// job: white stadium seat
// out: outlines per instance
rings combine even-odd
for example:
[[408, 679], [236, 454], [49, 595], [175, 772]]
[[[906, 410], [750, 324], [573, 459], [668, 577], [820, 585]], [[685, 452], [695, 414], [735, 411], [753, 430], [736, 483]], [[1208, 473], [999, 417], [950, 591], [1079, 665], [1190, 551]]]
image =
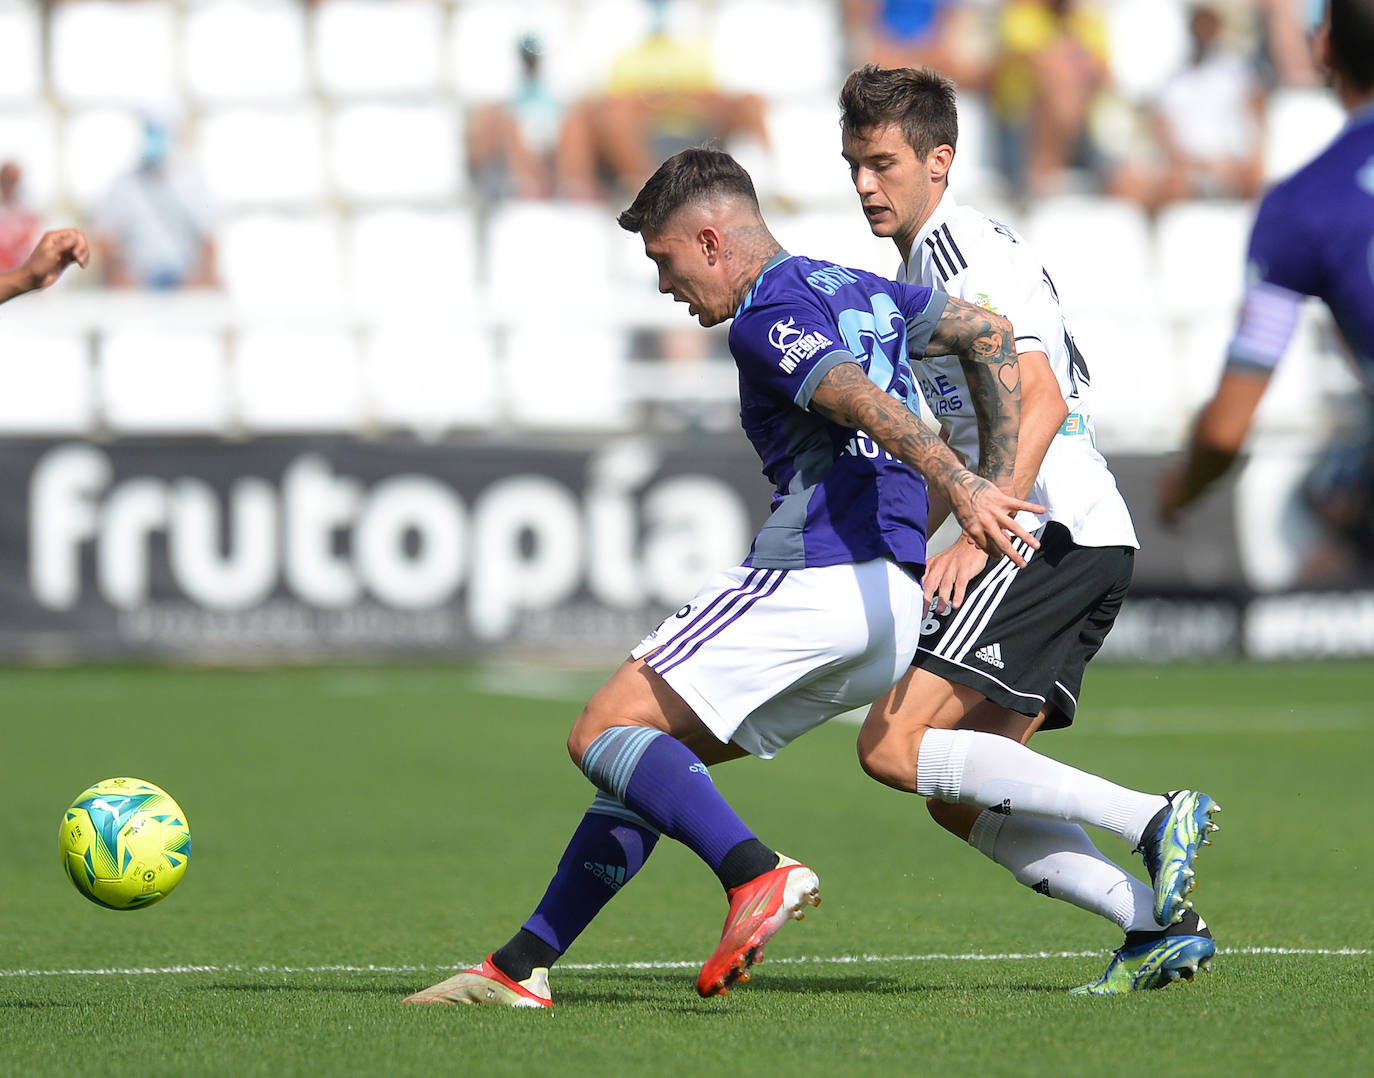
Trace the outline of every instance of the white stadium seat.
[[331, 119], [329, 130], [329, 160], [336, 191], [346, 199], [362, 201], [408, 199], [449, 202], [465, 188], [461, 122], [455, 110], [443, 103], [407, 105], [360, 104], [339, 110]]
[[1145, 213], [1137, 206], [1123, 200], [1090, 196], [1062, 196], [1034, 202], [1025, 214], [1023, 234], [1048, 272], [1070, 317], [1080, 312], [1137, 310], [1154, 302], [1150, 231]]
[[1334, 137], [1345, 123], [1345, 113], [1331, 91], [1320, 89], [1279, 88], [1270, 95], [1267, 102], [1264, 171], [1266, 182], [1272, 183], [1289, 175], [1316, 156]]
[[1234, 315], [1243, 290], [1246, 249], [1255, 206], [1243, 201], [1201, 201], [1171, 205], [1160, 212], [1156, 222], [1156, 273], [1160, 295], [1166, 314], [1185, 318], [1220, 313], [1229, 318]]
[[0, 435], [81, 435], [91, 432], [95, 418], [94, 403], [95, 398], [88, 337], [80, 332], [61, 333], [18, 328], [0, 319], [0, 375], [4, 384], [4, 392], [0, 394]]
[[250, 315], [334, 311], [343, 303], [342, 245], [338, 223], [331, 215], [319, 213], [301, 214], [255, 213], [227, 220], [219, 229], [218, 258], [220, 276], [231, 299]]
[[229, 416], [229, 394], [224, 333], [216, 330], [169, 330], [155, 324], [136, 328], [107, 329], [102, 336], [98, 353], [97, 384], [103, 419], [112, 433], [219, 434], [226, 432]]
[[[604, 208], [577, 203], [516, 201], [503, 204], [492, 214], [488, 227], [486, 258], [487, 282], [496, 301], [510, 305], [511, 312], [524, 311], [534, 318], [545, 309], [589, 308], [601, 297], [611, 276], [611, 230], [617, 226]], [[537, 287], [530, 283], [536, 276], [543, 284]]]
[[1134, 316], [1086, 315], [1070, 319], [1070, 328], [1090, 374], [1088, 397], [1098, 444], [1106, 452], [1159, 452], [1163, 446], [1174, 447], [1181, 437], [1185, 417], [1179, 403], [1181, 370], [1175, 334], [1165, 322], [1149, 316], [1149, 311], [1137, 311]]
[[1187, 63], [1189, 46], [1185, 0], [1113, 0], [1103, 6], [1108, 36], [1108, 51], [1114, 85], [1130, 98], [1144, 103], [1157, 92]]
[[517, 5], [505, 0], [468, 0], [455, 10], [448, 35], [447, 67], [452, 84], [465, 103], [513, 100], [519, 85], [520, 69], [516, 46], [524, 34], [536, 35], [543, 49], [543, 74], [553, 92], [567, 99], [585, 88], [584, 61], [571, 37], [572, 22], [568, 5], [554, 0], [531, 0]]
[[[194, 98], [214, 102], [234, 102], [300, 99], [307, 87], [304, 5], [290, 0], [218, 0], [191, 8], [185, 15], [182, 69], [188, 90]], [[251, 56], [251, 65], [244, 63]]]
[[899, 252], [889, 239], [873, 236], [854, 196], [854, 206], [847, 209], [821, 210], [787, 215], [777, 214], [770, 219], [770, 228], [783, 247], [792, 253], [871, 271], [887, 277], [894, 276], [901, 260]]
[[456, 327], [453, 319], [432, 325], [388, 324], [371, 332], [364, 346], [363, 374], [369, 420], [383, 427], [409, 430], [425, 436], [437, 436], [454, 429], [495, 428], [504, 418], [493, 339], [490, 331]]
[[314, 50], [316, 71], [321, 89], [333, 96], [351, 96], [431, 92], [439, 87], [442, 44], [442, 10], [439, 4], [418, 0], [326, 0], [316, 6], [314, 26]]
[[22, 198], [26, 204], [40, 212], [58, 201], [61, 187], [58, 166], [58, 125], [51, 109], [44, 104], [15, 109], [0, 108], [0, 161], [14, 160], [22, 169]]
[[737, 0], [718, 8], [711, 37], [711, 50], [720, 82], [727, 89], [756, 92], [778, 101], [803, 97], [819, 98], [832, 103], [842, 78], [844, 42], [838, 5], [822, 0]]
[[454, 308], [470, 307], [477, 277], [476, 250], [476, 223], [467, 211], [419, 211], [388, 208], [357, 216], [347, 229], [348, 281], [352, 308], [370, 314], [410, 313], [450, 315]]
[[63, 126], [62, 139], [63, 152], [61, 162], [64, 187], [73, 200], [83, 208], [91, 209], [100, 201], [115, 179], [133, 167], [137, 160], [143, 138], [141, 121], [133, 112], [119, 108], [92, 108], [69, 113]]
[[621, 330], [534, 320], [511, 331], [507, 336], [503, 383], [508, 419], [516, 425], [533, 429], [562, 430], [619, 430], [629, 427], [633, 418], [626, 393], [628, 350], [627, 336]]
[[37, 4], [0, 6], [0, 105], [12, 102], [27, 103], [39, 99], [43, 90], [41, 32]]
[[830, 100], [791, 102], [773, 102], [766, 118], [772, 149], [772, 173], [768, 185], [776, 194], [800, 205], [814, 208], [855, 207], [857, 200], [841, 150], [837, 105]]
[[238, 334], [231, 370], [233, 393], [239, 423], [250, 433], [279, 433], [325, 431], [356, 431], [362, 428], [366, 417], [360, 353], [353, 338], [343, 330], [291, 328], [251, 329]]
[[175, 60], [176, 40], [176, 11], [166, 0], [151, 0], [135, 4], [93, 0], [52, 6], [50, 69], [53, 89], [63, 102], [90, 103], [167, 104], [175, 100], [178, 91]]
[[225, 206], [258, 205], [298, 205], [319, 204], [326, 192], [322, 122], [316, 110], [303, 104], [283, 107], [232, 107], [211, 112], [202, 119], [197, 129], [200, 167], [212, 195]]

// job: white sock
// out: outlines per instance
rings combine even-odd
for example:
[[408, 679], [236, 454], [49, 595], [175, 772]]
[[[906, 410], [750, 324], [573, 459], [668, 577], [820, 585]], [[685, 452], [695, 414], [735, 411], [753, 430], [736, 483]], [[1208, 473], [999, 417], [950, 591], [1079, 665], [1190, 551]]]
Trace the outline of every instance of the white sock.
[[1008, 738], [978, 731], [927, 729], [921, 740], [918, 759], [917, 793], [947, 801], [999, 807], [1003, 813], [1058, 819], [1101, 827], [1136, 847], [1148, 822], [1168, 801], [1161, 795], [1136, 792], [1041, 755]]
[[968, 843], [1011, 872], [1018, 882], [1040, 893], [1066, 902], [1110, 920], [1125, 932], [1140, 930], [1158, 931], [1153, 912], [1153, 889], [1101, 853], [1080, 825], [1030, 817], [1011, 817], [986, 809], [976, 819]]

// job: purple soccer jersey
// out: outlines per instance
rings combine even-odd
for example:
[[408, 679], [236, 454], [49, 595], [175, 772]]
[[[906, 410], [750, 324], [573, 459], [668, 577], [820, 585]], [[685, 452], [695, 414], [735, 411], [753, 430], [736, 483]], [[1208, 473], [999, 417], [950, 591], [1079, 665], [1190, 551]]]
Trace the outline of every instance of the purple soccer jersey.
[[[1248, 259], [1252, 294], [1271, 286], [1320, 299], [1328, 306], [1336, 323], [1351, 348], [1366, 384], [1374, 391], [1374, 110], [1374, 106], [1352, 116], [1340, 135], [1318, 157], [1271, 190], [1262, 201], [1251, 234]], [[1237, 365], [1270, 366], [1278, 358], [1263, 347], [1248, 348], [1243, 334], [1233, 343], [1229, 361]], [[1252, 322], [1262, 331], [1263, 323], [1256, 318]]]
[[924, 564], [928, 497], [923, 477], [887, 453], [862, 432], [839, 426], [807, 407], [824, 374], [840, 363], [857, 362], [878, 387], [919, 412], [919, 397], [907, 354], [922, 354], [946, 302], [945, 294], [825, 262], [781, 253], [769, 263], [735, 315], [728, 340], [739, 371], [742, 426], [775, 488], [771, 515], [756, 536], [746, 565], [768, 568], [796, 568], [861, 562], [886, 557], [905, 563]]

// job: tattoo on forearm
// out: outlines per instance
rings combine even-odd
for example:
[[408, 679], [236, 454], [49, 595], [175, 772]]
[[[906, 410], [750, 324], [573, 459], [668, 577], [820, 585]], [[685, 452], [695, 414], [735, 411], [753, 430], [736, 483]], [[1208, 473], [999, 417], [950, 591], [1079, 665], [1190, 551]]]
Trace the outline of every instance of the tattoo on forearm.
[[1011, 325], [1007, 320], [977, 305], [950, 297], [926, 349], [926, 355], [957, 355], [963, 368], [978, 421], [979, 447], [978, 473], [1000, 484], [1010, 484], [1014, 470], [1020, 421], [1020, 372]]

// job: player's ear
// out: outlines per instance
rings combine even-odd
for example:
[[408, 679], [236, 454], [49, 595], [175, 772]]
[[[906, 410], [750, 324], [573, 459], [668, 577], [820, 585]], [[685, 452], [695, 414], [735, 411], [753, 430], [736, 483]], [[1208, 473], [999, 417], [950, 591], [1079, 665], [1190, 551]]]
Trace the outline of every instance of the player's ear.
[[708, 225], [701, 228], [696, 237], [699, 248], [710, 265], [714, 265], [719, 258], [723, 245], [723, 239], [720, 233], [713, 227]]
[[947, 144], [941, 144], [936, 146], [928, 157], [926, 164], [933, 182], [939, 182], [946, 177], [951, 167], [955, 151], [953, 147]]

